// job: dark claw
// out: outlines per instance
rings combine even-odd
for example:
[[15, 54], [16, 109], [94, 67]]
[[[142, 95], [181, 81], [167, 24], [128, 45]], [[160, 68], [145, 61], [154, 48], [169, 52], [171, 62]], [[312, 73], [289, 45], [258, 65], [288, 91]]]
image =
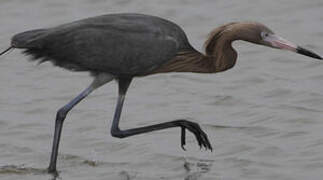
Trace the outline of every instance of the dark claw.
[[208, 139], [208, 137], [206, 133], [204, 133], [201, 129], [201, 132], [204, 138], [206, 144], [205, 148], [207, 149], [205, 150], [210, 149], [212, 152], [213, 149]]
[[181, 148], [185, 151], [186, 151], [185, 147], [184, 147], [186, 143], [186, 137], [185, 128], [183, 127], [181, 127]]
[[203, 132], [198, 124], [196, 124], [196, 128], [198, 131], [200, 138], [202, 142], [201, 142], [203, 146], [205, 149], [205, 150], [209, 149], [211, 150], [209, 141], [206, 134]]
[[187, 150], [184, 147], [185, 143], [186, 145], [185, 139], [186, 141], [185, 133], [185, 129], [186, 129], [193, 133], [197, 141], [200, 148], [201, 150], [204, 146], [205, 150], [209, 150], [208, 149], [212, 151], [212, 147], [208, 139], [207, 135], [200, 127], [197, 123], [195, 123], [188, 121], [184, 120], [182, 121], [181, 122], [181, 146], [183, 150]]

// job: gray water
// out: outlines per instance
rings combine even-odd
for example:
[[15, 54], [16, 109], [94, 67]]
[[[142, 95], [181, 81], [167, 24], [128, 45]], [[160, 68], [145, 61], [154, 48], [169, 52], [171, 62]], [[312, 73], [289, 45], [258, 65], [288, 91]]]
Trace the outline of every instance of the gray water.
[[[232, 69], [222, 73], [207, 75], [203, 74], [177, 73], [164, 74], [135, 79], [129, 90], [121, 121], [121, 128], [128, 128], [164, 122], [180, 118], [185, 118], [199, 123], [207, 133], [214, 148], [213, 152], [200, 150], [193, 136], [189, 134], [185, 152], [180, 147], [180, 129], [172, 129], [121, 139], [112, 138], [109, 133], [117, 95], [116, 82], [110, 83], [96, 91], [69, 113], [64, 126], [57, 167], [63, 180], [203, 180], [284, 180], [323, 179], [323, 62], [292, 53], [262, 47], [244, 42], [235, 42], [234, 46], [239, 53], [238, 64]], [[11, 35], [19, 32], [36, 28], [48, 27], [87, 17], [109, 13], [132, 12], [151, 14], [169, 19], [179, 24], [186, 31], [192, 45], [202, 51], [202, 45], [208, 34], [212, 29], [222, 24], [233, 21], [258, 21], [267, 25], [279, 35], [319, 53], [323, 54], [323, 0], [258, 0], [241, 0], [237, 1], [217, 0], [198, 1], [194, 0], [141, 0], [137, 1], [123, 0], [114, 1], [94, 0], [0, 0], [0, 49], [8, 48]], [[19, 49], [0, 57], [0, 180], [31, 179], [52, 179], [44, 170], [48, 167], [54, 128], [54, 119], [57, 110], [90, 84], [91, 78], [87, 73], [71, 72], [52, 66], [49, 62], [39, 65], [29, 62]]]

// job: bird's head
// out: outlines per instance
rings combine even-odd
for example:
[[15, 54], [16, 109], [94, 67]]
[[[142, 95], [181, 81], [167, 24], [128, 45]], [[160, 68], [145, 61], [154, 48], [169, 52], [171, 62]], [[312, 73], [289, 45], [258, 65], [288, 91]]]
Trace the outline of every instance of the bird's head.
[[322, 60], [323, 58], [319, 55], [313, 52], [295, 44], [279, 36], [274, 33], [270, 29], [263, 25], [260, 25], [258, 36], [260, 36], [260, 44], [274, 48], [291, 51], [294, 52], [307, 56], [318, 59]]
[[235, 23], [230, 23], [222, 26], [216, 29], [212, 32], [208, 41], [207, 42], [206, 51], [208, 51], [208, 45], [212, 45], [212, 41], [214, 41], [213, 45], [214, 44], [218, 44], [216, 42], [221, 39], [225, 41], [243, 40], [254, 43], [278, 49], [286, 50], [298, 53], [303, 55], [322, 60], [323, 58], [319, 55], [313, 52], [295, 44], [277, 35], [270, 29], [266, 26], [260, 23], [254, 22], [233, 22]]

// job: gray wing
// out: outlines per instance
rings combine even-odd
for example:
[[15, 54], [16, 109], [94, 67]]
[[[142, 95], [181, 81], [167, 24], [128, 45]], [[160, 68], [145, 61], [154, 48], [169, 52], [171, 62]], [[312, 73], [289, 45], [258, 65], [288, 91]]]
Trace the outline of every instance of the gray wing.
[[72, 70], [82, 70], [96, 72], [108, 72], [117, 75], [141, 75], [146, 74], [152, 71], [168, 61], [175, 56], [177, 52], [185, 46], [189, 46], [184, 32], [176, 25], [170, 22], [156, 17], [140, 15], [116, 15], [112, 16], [105, 16], [87, 19], [49, 29], [35, 30], [21, 33], [13, 37], [12, 42], [19, 48], [26, 48], [25, 53], [33, 55], [35, 59], [47, 60], [51, 61], [56, 65]]
[[167, 35], [138, 31], [129, 31], [129, 29], [124, 30], [111, 28], [97, 28], [86, 28], [73, 33], [74, 40], [71, 43], [74, 52], [73, 61], [74, 61], [81, 66], [94, 70], [101, 71], [106, 71], [115, 74], [121, 74], [138, 75], [147, 73], [155, 69], [175, 56], [178, 50], [178, 45], [177, 40]]

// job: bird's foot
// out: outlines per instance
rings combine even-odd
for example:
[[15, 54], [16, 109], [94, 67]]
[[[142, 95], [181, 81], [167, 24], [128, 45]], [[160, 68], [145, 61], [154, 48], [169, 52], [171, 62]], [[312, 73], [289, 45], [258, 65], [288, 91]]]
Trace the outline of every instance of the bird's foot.
[[179, 125], [180, 123], [181, 131], [181, 146], [184, 151], [187, 150], [183, 147], [186, 143], [186, 134], [185, 130], [187, 129], [189, 131], [193, 133], [196, 138], [197, 142], [201, 149], [203, 147], [207, 150], [208, 150], [212, 151], [212, 147], [209, 141], [207, 134], [200, 128], [199, 124], [185, 120], [178, 120]]
[[55, 178], [59, 176], [58, 171], [57, 173], [56, 167], [52, 167], [50, 166], [47, 170], [47, 172], [53, 176]]

